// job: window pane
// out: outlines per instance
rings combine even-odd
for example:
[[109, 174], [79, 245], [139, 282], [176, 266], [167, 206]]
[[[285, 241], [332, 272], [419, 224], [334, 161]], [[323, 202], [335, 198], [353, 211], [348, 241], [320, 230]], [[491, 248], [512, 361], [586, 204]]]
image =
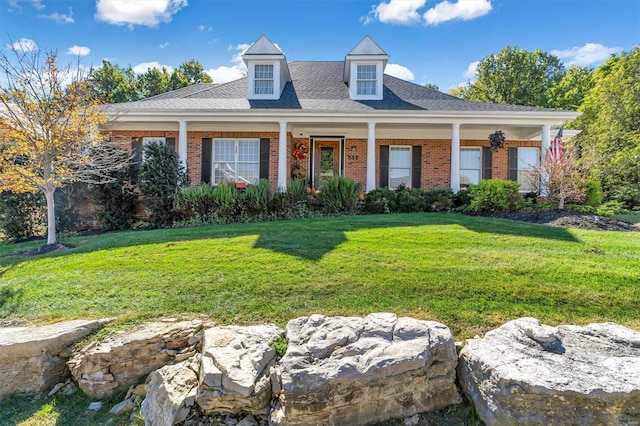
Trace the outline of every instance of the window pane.
[[480, 171], [478, 170], [461, 169], [460, 172], [460, 183], [465, 185], [474, 184], [478, 184], [480, 180]]
[[230, 162], [213, 162], [213, 183], [216, 184], [223, 182], [232, 182], [236, 180], [236, 174], [235, 170], [234, 163]]
[[273, 94], [273, 80], [255, 80], [254, 87], [255, 94]]
[[360, 80], [376, 80], [376, 65], [358, 65], [357, 68], [357, 79]]
[[389, 167], [410, 168], [411, 154], [410, 147], [391, 147], [390, 150]]
[[255, 79], [273, 79], [273, 65], [255, 65]]
[[214, 145], [214, 156], [213, 161], [215, 162], [219, 161], [230, 162], [235, 162], [235, 140], [215, 140]]
[[404, 185], [409, 186], [410, 180], [410, 169], [393, 168], [389, 170], [390, 179], [389, 184], [389, 188], [394, 189], [400, 185]]
[[518, 165], [517, 180], [520, 185], [520, 191], [537, 191], [537, 183], [535, 180], [535, 175], [533, 171], [538, 165], [539, 158], [538, 154], [539, 152], [538, 148], [518, 148]]
[[358, 81], [357, 84], [357, 94], [360, 95], [376, 95], [376, 82], [374, 81]]
[[481, 163], [481, 150], [473, 148], [461, 148], [460, 153], [460, 167], [463, 169], [480, 169]]
[[247, 184], [254, 184], [258, 182], [259, 178], [259, 163], [238, 163], [238, 175], [237, 182], [241, 182]]
[[238, 162], [259, 162], [259, 140], [239, 140], [238, 145]]

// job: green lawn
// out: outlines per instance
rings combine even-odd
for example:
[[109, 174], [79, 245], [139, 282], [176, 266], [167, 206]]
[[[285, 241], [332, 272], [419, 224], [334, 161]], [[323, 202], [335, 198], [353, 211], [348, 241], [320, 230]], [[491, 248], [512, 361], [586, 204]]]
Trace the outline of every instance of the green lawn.
[[625, 221], [631, 223], [640, 225], [640, 213], [634, 213], [636, 214], [629, 213], [627, 214], [615, 214], [613, 217], [617, 219]]
[[613, 321], [640, 330], [640, 234], [561, 229], [497, 219], [448, 214], [405, 214], [346, 217], [168, 230], [129, 232], [63, 239], [77, 247], [69, 251], [28, 259], [16, 258], [11, 254], [38, 245], [33, 243], [0, 246], [0, 321], [12, 319], [34, 324], [76, 318], [119, 317], [119, 327], [159, 316], [209, 316], [218, 323], [250, 324], [268, 321], [284, 326], [289, 319], [314, 313], [333, 315], [363, 315], [384, 311], [444, 322], [459, 340], [484, 332], [514, 318], [533, 315], [548, 324]]

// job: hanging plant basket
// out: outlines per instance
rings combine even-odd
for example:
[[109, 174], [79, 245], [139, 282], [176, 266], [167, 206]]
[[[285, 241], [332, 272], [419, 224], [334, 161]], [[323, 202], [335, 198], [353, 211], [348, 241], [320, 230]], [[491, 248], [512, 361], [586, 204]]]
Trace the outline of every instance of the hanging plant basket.
[[490, 146], [492, 151], [496, 151], [496, 150], [504, 147], [505, 139], [506, 139], [504, 133], [500, 130], [496, 130], [494, 133], [490, 134], [488, 138], [490, 143]]

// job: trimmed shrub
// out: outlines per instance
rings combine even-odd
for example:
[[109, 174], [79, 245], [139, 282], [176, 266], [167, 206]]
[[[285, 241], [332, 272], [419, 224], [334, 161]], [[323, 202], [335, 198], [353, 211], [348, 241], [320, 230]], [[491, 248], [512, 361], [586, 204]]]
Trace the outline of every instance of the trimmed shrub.
[[295, 178], [288, 183], [286, 192], [276, 191], [273, 195], [273, 204], [275, 213], [280, 217], [284, 218], [297, 217], [300, 211], [309, 211], [309, 197], [307, 191], [307, 185], [305, 179]]
[[214, 195], [214, 187], [209, 184], [205, 183], [197, 186], [191, 186], [181, 187], [178, 192], [174, 201], [174, 209], [187, 218], [199, 217], [203, 218], [210, 214], [215, 210], [216, 206]]
[[396, 191], [397, 192], [396, 197], [397, 211], [405, 213], [416, 212], [423, 212], [427, 211], [427, 206], [424, 189], [418, 188], [407, 189], [409, 188], [404, 188]]
[[349, 178], [342, 176], [337, 176], [329, 179], [324, 183], [318, 197], [324, 209], [330, 213], [352, 213], [356, 211], [357, 203], [361, 190], [361, 183], [355, 181]]
[[516, 210], [522, 207], [522, 202], [523, 198], [519, 191], [519, 186], [517, 182], [513, 181], [498, 179], [481, 180], [478, 185], [470, 185], [468, 189], [470, 200], [468, 211], [479, 212], [490, 212], [510, 210]]
[[31, 238], [39, 234], [46, 218], [44, 196], [40, 193], [25, 193], [17, 194], [10, 191], [2, 191], [0, 194], [0, 231], [4, 234], [6, 238], [21, 239]]
[[222, 182], [213, 188], [212, 194], [213, 198], [214, 208], [213, 212], [217, 219], [223, 222], [230, 222], [234, 221], [239, 206], [240, 198], [239, 193], [234, 182]]
[[139, 188], [143, 197], [143, 202], [151, 223], [157, 227], [170, 227], [174, 220], [180, 219], [178, 213], [173, 209], [174, 201], [180, 187], [187, 184], [187, 176], [177, 154], [173, 148], [165, 144], [151, 143], [144, 146], [143, 159], [139, 172]]
[[392, 213], [397, 211], [397, 200], [396, 202], [397, 192], [387, 188], [377, 188], [366, 194], [365, 198], [364, 211], [370, 214], [379, 214]]
[[271, 191], [269, 182], [262, 178], [256, 185], [248, 185], [245, 191], [241, 195], [242, 210], [245, 215], [252, 216], [260, 216], [266, 214], [268, 214], [273, 206], [273, 194]]
[[424, 196], [425, 198], [425, 203], [427, 207], [426, 211], [437, 212], [443, 212], [450, 211], [455, 205], [454, 199], [456, 197], [451, 189], [437, 189], [425, 192]]

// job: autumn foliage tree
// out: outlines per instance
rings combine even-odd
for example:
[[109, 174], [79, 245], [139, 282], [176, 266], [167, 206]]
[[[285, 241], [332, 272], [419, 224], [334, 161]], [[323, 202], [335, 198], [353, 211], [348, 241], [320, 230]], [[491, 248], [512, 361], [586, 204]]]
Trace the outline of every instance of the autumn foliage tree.
[[106, 150], [105, 136], [99, 132], [99, 126], [106, 123], [107, 117], [90, 95], [90, 83], [79, 63], [59, 69], [56, 56], [54, 52], [24, 51], [17, 47], [8, 47], [7, 51], [0, 51], [0, 186], [15, 193], [40, 191], [45, 195], [47, 211], [47, 244], [57, 243], [54, 192], [68, 183], [90, 180], [97, 183], [110, 179], [108, 171], [127, 165], [127, 158], [110, 154], [114, 150]]
[[557, 203], [558, 209], [563, 210], [566, 203], [572, 203], [581, 204], [585, 202], [588, 191], [588, 184], [591, 168], [586, 159], [579, 158], [577, 147], [568, 148], [562, 155], [555, 155], [547, 154], [545, 161], [534, 170], [533, 177], [540, 187], [540, 194], [552, 202]]

